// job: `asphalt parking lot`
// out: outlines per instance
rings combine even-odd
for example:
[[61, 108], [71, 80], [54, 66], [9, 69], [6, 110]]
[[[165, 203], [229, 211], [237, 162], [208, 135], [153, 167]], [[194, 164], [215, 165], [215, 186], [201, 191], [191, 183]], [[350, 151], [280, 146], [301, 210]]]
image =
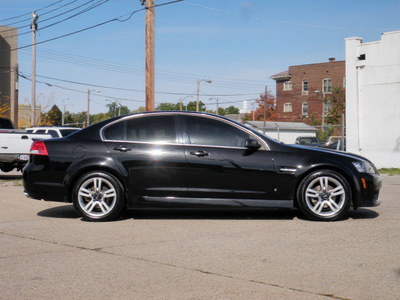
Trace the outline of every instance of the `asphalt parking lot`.
[[383, 176], [382, 203], [379, 207], [352, 212], [349, 219], [337, 222], [312, 222], [305, 219], [295, 210], [253, 210], [245, 211], [223, 210], [179, 210], [145, 209], [128, 211], [117, 221], [105, 223], [82, 222], [70, 204], [38, 201], [25, 198], [19, 173], [8, 174], [0, 173], [0, 299], [400, 299], [400, 176]]

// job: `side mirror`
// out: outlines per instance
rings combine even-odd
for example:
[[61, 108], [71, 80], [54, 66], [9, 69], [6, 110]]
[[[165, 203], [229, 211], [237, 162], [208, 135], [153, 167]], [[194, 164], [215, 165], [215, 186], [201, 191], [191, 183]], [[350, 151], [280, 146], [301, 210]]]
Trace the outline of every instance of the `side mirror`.
[[247, 139], [245, 143], [245, 147], [249, 149], [253, 149], [255, 150], [260, 148], [261, 146], [258, 142], [257, 140], [253, 139]]

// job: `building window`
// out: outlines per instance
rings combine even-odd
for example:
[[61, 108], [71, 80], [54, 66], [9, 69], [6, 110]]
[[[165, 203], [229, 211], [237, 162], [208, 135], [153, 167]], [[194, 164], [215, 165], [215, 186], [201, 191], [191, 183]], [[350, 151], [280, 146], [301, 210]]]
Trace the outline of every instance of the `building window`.
[[331, 78], [325, 78], [323, 81], [323, 93], [326, 94], [331, 93], [332, 91], [332, 82]]
[[305, 102], [303, 103], [302, 104], [302, 115], [303, 117], [308, 116], [308, 104], [309, 103]]
[[323, 106], [324, 116], [327, 116], [327, 114], [330, 113], [328, 112], [332, 110], [332, 102], [330, 101], [326, 101], [328, 102], [323, 102]]
[[304, 95], [308, 95], [308, 81], [303, 81], [302, 84], [302, 94]]
[[288, 91], [292, 90], [292, 82], [290, 81], [286, 81], [285, 83], [284, 81], [283, 89], [284, 91]]
[[285, 103], [284, 106], [284, 112], [292, 112], [292, 104], [290, 103]]

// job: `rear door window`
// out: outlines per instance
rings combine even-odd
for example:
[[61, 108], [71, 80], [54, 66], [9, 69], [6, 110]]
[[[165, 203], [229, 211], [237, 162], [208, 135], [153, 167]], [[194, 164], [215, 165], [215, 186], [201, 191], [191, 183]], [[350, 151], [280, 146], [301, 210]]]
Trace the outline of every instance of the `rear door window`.
[[104, 131], [104, 138], [107, 140], [120, 140], [136, 142], [163, 143], [176, 143], [176, 138], [175, 121], [173, 115], [169, 115], [165, 116], [149, 116], [132, 118], [127, 120], [121, 121], [108, 127]]

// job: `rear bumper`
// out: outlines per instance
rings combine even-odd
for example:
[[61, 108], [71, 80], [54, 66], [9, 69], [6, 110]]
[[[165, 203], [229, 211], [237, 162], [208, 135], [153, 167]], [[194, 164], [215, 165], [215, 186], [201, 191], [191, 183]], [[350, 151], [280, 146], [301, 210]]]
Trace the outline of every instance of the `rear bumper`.
[[41, 169], [32, 171], [31, 169], [36, 167], [29, 164], [24, 168], [23, 173], [23, 178], [24, 192], [27, 197], [33, 199], [50, 201], [65, 202], [70, 202], [67, 198], [67, 189], [64, 183], [56, 182], [51, 182], [57, 179], [55, 172], [47, 172]]

